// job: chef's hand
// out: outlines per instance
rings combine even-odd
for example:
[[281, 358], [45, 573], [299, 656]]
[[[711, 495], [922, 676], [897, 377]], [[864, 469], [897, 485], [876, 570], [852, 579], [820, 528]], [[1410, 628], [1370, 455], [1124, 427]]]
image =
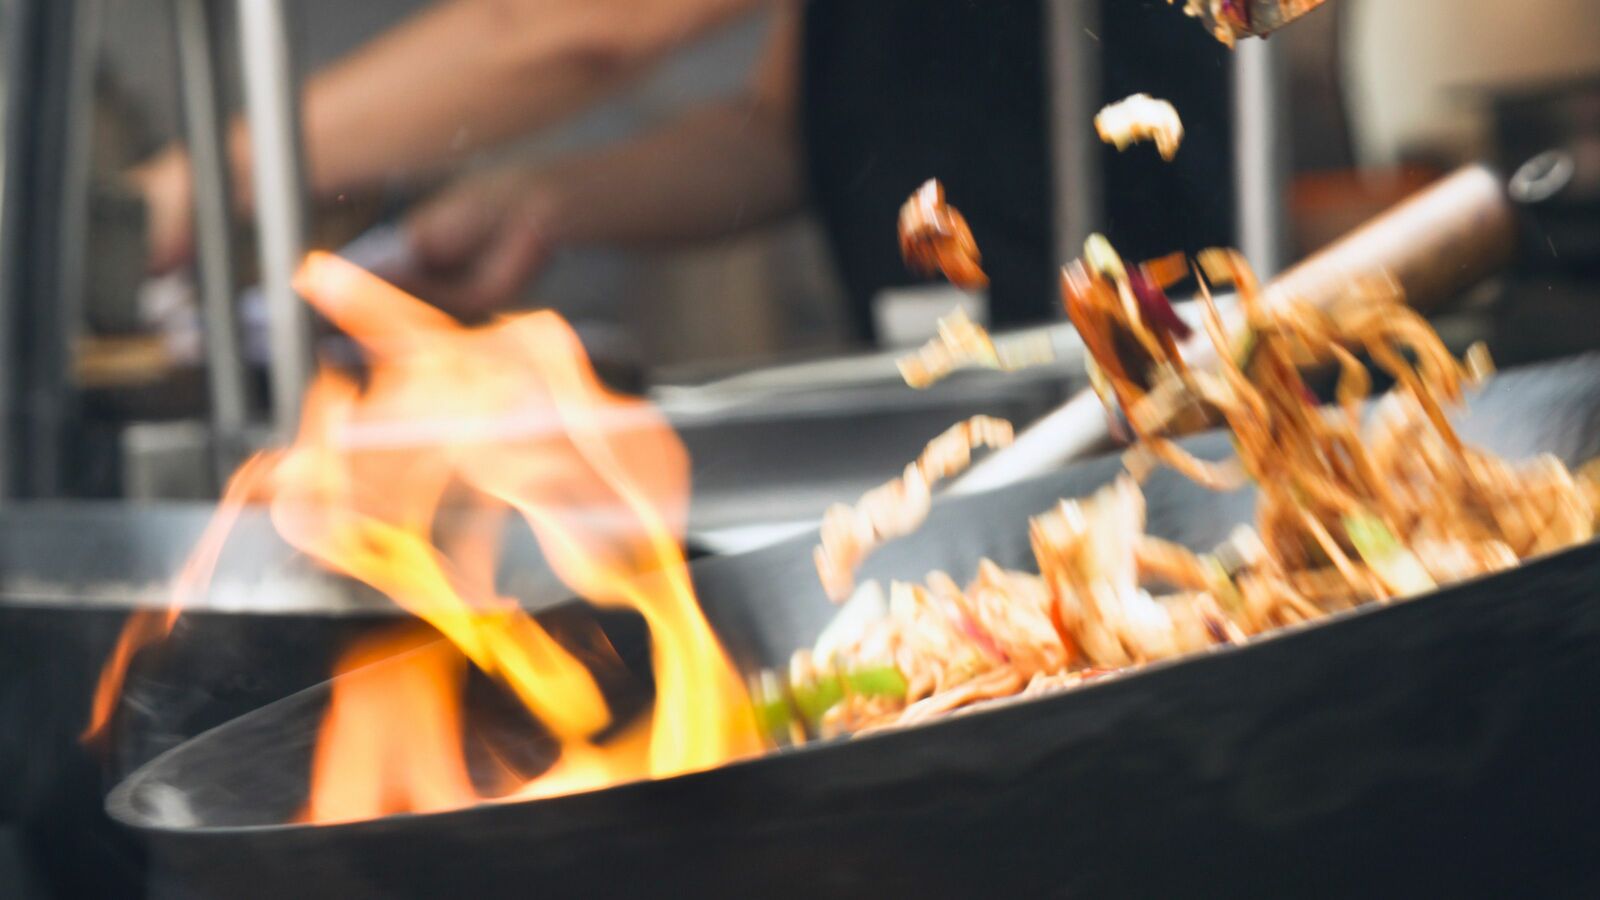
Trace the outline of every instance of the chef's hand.
[[129, 171], [128, 178], [138, 192], [142, 194], [146, 204], [147, 266], [151, 274], [164, 274], [192, 260], [194, 238], [192, 173], [186, 153], [174, 144]]
[[521, 169], [508, 169], [468, 176], [442, 190], [407, 218], [405, 227], [413, 257], [414, 277], [401, 279], [404, 286], [455, 315], [468, 319], [479, 318], [515, 302], [549, 259], [555, 244], [556, 213], [553, 193], [537, 173]]

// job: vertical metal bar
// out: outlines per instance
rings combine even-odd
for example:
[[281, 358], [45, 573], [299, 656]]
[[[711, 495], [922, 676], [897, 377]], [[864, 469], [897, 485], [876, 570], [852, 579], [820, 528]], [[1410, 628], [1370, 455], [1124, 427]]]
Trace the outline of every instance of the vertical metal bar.
[[91, 185], [93, 174], [94, 87], [102, 20], [102, 0], [78, 0], [70, 29], [62, 160], [61, 211], [57, 229], [56, 292], [34, 296], [35, 303], [55, 303], [54, 312], [40, 315], [47, 344], [39, 349], [43, 390], [37, 397], [34, 412], [40, 423], [34, 455], [38, 465], [41, 492], [52, 497], [71, 493], [72, 454], [80, 443], [82, 420], [73, 373], [77, 339], [85, 325], [85, 293], [87, 280]]
[[8, 407], [8, 486], [13, 496], [58, 496], [68, 491], [68, 474], [75, 470], [65, 458], [78, 447], [78, 399], [71, 379], [72, 341], [80, 324], [89, 197], [88, 184], [92, 125], [93, 74], [99, 20], [97, 0], [59, 0], [17, 5], [25, 48], [14, 71], [22, 80], [11, 93], [7, 122], [7, 164], [12, 177], [6, 193], [6, 287]]
[[231, 186], [217, 39], [216, 6], [209, 0], [172, 0], [184, 125], [194, 184], [197, 271], [205, 326], [207, 371], [214, 436], [219, 446], [230, 446], [240, 434], [249, 414], [246, 374], [242, 355], [235, 302], [236, 284], [230, 237]]
[[1078, 256], [1088, 235], [1099, 229], [1103, 217], [1098, 166], [1098, 144], [1091, 125], [1098, 106], [1101, 43], [1096, 35], [1099, 22], [1099, 0], [1048, 0], [1046, 7], [1046, 43], [1053, 193], [1056, 258], [1064, 261]]
[[4, 72], [3, 90], [0, 94], [0, 121], [5, 125], [0, 137], [0, 498], [11, 497], [17, 466], [19, 392], [16, 384], [22, 361], [16, 342], [18, 310], [25, 295], [25, 224], [27, 141], [30, 131], [26, 123], [35, 97], [34, 90], [37, 47], [31, 39], [39, 11], [32, 0], [5, 0], [0, 7], [0, 63]]
[[1242, 40], [1235, 51], [1233, 96], [1234, 100], [1235, 189], [1239, 248], [1263, 280], [1275, 275], [1286, 266], [1288, 217], [1286, 203], [1290, 162], [1282, 78], [1282, 61], [1277, 42], [1261, 39]]
[[289, 37], [283, 3], [278, 0], [238, 0], [239, 29], [251, 154], [252, 180], [257, 223], [261, 281], [268, 308], [272, 423], [280, 439], [290, 436], [298, 421], [300, 402], [311, 371], [311, 322], [308, 310], [292, 288], [292, 276], [303, 255], [306, 218], [299, 143], [298, 86], [291, 63]]

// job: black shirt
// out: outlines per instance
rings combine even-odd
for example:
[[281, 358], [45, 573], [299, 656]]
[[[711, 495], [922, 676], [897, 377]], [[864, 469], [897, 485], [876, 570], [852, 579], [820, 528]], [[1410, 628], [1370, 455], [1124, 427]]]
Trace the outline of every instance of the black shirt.
[[[861, 336], [872, 337], [871, 299], [884, 287], [915, 283], [900, 260], [895, 226], [900, 205], [926, 178], [937, 177], [974, 229], [990, 279], [990, 322], [1000, 328], [1048, 320], [1059, 311], [1053, 238], [1045, 10], [1040, 0], [809, 0], [802, 58], [801, 116], [810, 188], [851, 303], [853, 320]], [[1131, 258], [1227, 242], [1231, 232], [1225, 119], [1226, 87], [1215, 84], [1227, 52], [1164, 1], [1108, 0], [1098, 39], [1122, 51], [1103, 54], [1104, 86], [1113, 99], [1141, 90], [1173, 100], [1185, 118], [1214, 120], [1223, 140], [1191, 133], [1174, 167], [1164, 167], [1148, 146], [1107, 156], [1108, 237], [1126, 232]]]

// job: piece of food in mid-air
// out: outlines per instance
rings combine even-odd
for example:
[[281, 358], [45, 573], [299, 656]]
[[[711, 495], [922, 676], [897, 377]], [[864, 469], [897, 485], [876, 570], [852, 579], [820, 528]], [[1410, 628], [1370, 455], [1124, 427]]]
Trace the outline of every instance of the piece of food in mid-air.
[[[1241, 38], [1256, 36], [1262, 37], [1322, 5], [1326, 0], [1185, 0], [1184, 10], [1187, 15], [1200, 20], [1217, 40], [1231, 48]], [[1177, 0], [1168, 0], [1169, 6]]]
[[970, 290], [986, 286], [989, 280], [981, 267], [981, 255], [970, 227], [960, 212], [946, 203], [943, 186], [935, 179], [929, 179], [904, 203], [900, 211], [898, 232], [902, 256], [911, 270], [924, 275], [941, 273], [956, 286]]
[[962, 368], [985, 368], [1003, 371], [1012, 371], [1054, 361], [1054, 348], [1048, 335], [1036, 332], [995, 339], [983, 327], [972, 320], [962, 308], [958, 307], [938, 321], [938, 334], [916, 352], [899, 358], [896, 364], [905, 382], [913, 388], [924, 389]]
[[1103, 108], [1095, 118], [1096, 129], [1102, 141], [1115, 145], [1120, 152], [1136, 142], [1153, 141], [1163, 159], [1170, 161], [1174, 158], [1184, 137], [1183, 123], [1172, 103], [1139, 93]]
[[820, 540], [814, 555], [819, 576], [827, 595], [837, 603], [846, 599], [854, 588], [855, 570], [869, 553], [885, 541], [912, 533], [926, 518], [931, 505], [931, 489], [935, 482], [958, 474], [969, 466], [973, 448], [984, 445], [992, 449], [1010, 445], [1013, 437], [1012, 424], [1002, 419], [980, 415], [956, 424], [931, 441], [917, 459], [908, 464], [901, 476], [864, 494], [855, 505], [836, 504], [826, 511], [820, 530]]
[[[1200, 329], [1218, 360], [1214, 369], [1186, 366], [1178, 337], [1188, 329], [1164, 295], [1187, 268], [1181, 255], [1129, 265], [1102, 236], [1093, 237], [1063, 275], [1064, 298], [1107, 401], [1131, 426], [1140, 452], [1208, 486], [1230, 488], [1247, 478], [1257, 489], [1254, 520], [1208, 551], [1191, 549], [1146, 531], [1145, 498], [1135, 478], [1122, 476], [1084, 498], [1068, 499], [1030, 519], [1029, 533], [1037, 574], [983, 561], [967, 585], [937, 569], [918, 582], [863, 586], [816, 643], [796, 654], [788, 672], [762, 673], [753, 692], [764, 729], [777, 745], [904, 727], [987, 701], [1067, 689], [1154, 661], [1207, 651], [1372, 603], [1387, 603], [1517, 565], [1525, 559], [1591, 540], [1600, 528], [1600, 460], [1574, 471], [1552, 455], [1514, 463], [1468, 445], [1446, 415], [1492, 368], [1481, 349], [1458, 361], [1387, 276], [1352, 280], [1347, 294], [1328, 310], [1294, 299], [1271, 303], [1239, 253], [1205, 250], [1194, 259]], [[931, 483], [966, 466], [973, 444], [1008, 442], [1010, 427], [979, 417], [944, 434], [898, 479], [828, 513], [817, 553], [818, 572], [831, 597], [850, 595], [859, 563], [881, 542], [910, 532], [927, 516]], [[1171, 440], [1184, 410], [1202, 407], [1231, 433], [1235, 457], [1219, 463], [1199, 459]], [[1339, 369], [1333, 404], [1320, 405], [1299, 370], [1320, 363]], [[1222, 285], [1234, 290], [1245, 338], [1226, 325], [1211, 292]], [[1359, 353], [1396, 383], [1368, 410], [1372, 378]]]

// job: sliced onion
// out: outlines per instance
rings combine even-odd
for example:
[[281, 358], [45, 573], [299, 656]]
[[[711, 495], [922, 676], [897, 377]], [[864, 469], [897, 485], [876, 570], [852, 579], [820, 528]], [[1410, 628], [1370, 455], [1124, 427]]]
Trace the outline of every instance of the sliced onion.
[[1128, 283], [1139, 304], [1141, 318], [1152, 330], [1186, 341], [1192, 333], [1190, 327], [1176, 312], [1169, 298], [1157, 282], [1149, 277], [1143, 266], [1139, 270], [1128, 272]]

